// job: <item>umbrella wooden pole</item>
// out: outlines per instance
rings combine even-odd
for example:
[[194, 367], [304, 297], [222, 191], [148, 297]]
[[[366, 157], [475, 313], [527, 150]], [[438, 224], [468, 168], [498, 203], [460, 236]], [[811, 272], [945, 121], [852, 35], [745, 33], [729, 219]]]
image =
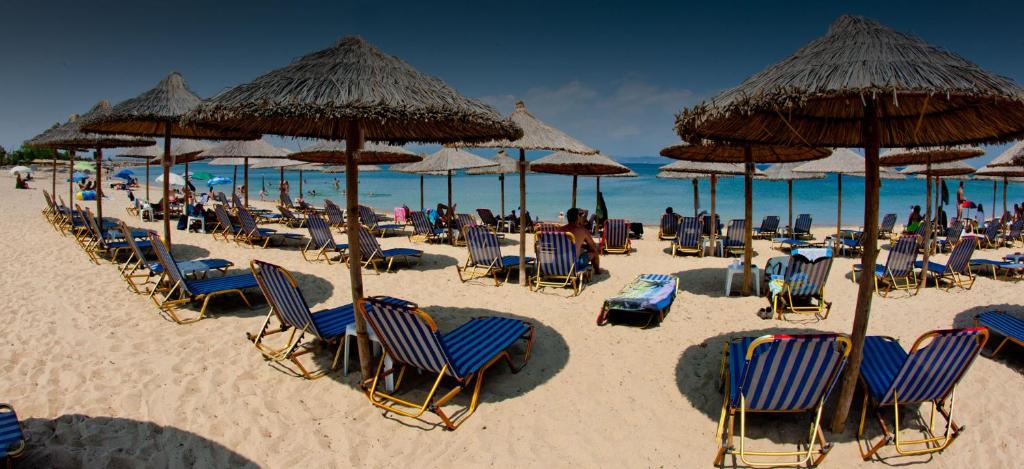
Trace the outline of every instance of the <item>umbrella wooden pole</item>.
[[596, 214], [599, 206], [600, 194], [600, 183], [601, 179], [600, 176], [596, 176], [595, 198], [595, 209], [594, 213]]
[[926, 161], [926, 202], [925, 227], [923, 244], [924, 248], [922, 260], [921, 279], [918, 284], [915, 292], [919, 292], [927, 281], [928, 275], [929, 256], [931, 249], [932, 219], [931, 217], [932, 205], [931, 155], [929, 154]]
[[453, 234], [452, 224], [456, 216], [453, 209], [452, 196], [452, 171], [447, 171], [447, 190], [448, 208], [447, 206], [448, 218], [446, 221], [449, 242], [454, 246], [455, 242]]
[[1000, 216], [1000, 218], [1007, 213], [1008, 208], [1007, 201], [1007, 195], [1008, 177], [1004, 176], [1003, 179], [1003, 212]]
[[425, 212], [424, 195], [424, 177], [421, 173], [420, 177], [420, 202], [421, 212]]
[[187, 158], [184, 167], [184, 174], [185, 186], [183, 187], [184, 199], [184, 208], [186, 212], [185, 215], [188, 215], [189, 208], [189, 204], [191, 192], [189, 185], [190, 179], [189, 166], [189, 162]]
[[55, 149], [53, 149], [53, 153], [54, 153], [52, 169], [53, 170], [52, 179], [52, 183], [51, 194], [56, 195], [57, 166], [57, 161], [58, 151]]
[[69, 153], [68, 171], [69, 171], [68, 181], [69, 185], [69, 193], [68, 206], [69, 210], [73, 209], [75, 204], [74, 197], [74, 183], [73, 179], [74, 173], [74, 169], [75, 151], [71, 150]]
[[303, 171], [301, 168], [299, 171], [299, 188], [298, 197], [302, 197], [304, 193], [303, 186]]
[[995, 218], [995, 211], [997, 196], [997, 192], [998, 182], [997, 180], [993, 180], [993, 201], [991, 206], [990, 209], [992, 213], [993, 217], [994, 220]]
[[520, 286], [527, 286], [526, 265], [525, 261], [526, 247], [526, 166], [525, 149], [519, 148], [519, 165], [518, 163], [520, 203], [519, 208], [520, 227], [519, 228], [520, 240], [519, 247], [519, 282]]
[[170, 203], [169, 199], [170, 189], [170, 179], [171, 147], [171, 133], [169, 125], [165, 125], [164, 140], [164, 154], [161, 163], [163, 170], [163, 194], [162, 205], [164, 233], [164, 241], [169, 250], [172, 244], [170, 221]]
[[145, 174], [146, 180], [146, 200], [148, 203], [151, 199], [150, 188], [150, 171], [151, 161], [147, 156], [145, 170], [146, 176]]
[[500, 192], [500, 200], [501, 222], [504, 223], [505, 221], [505, 174], [499, 174]]
[[242, 187], [244, 196], [243, 201], [244, 205], [248, 208], [249, 202], [249, 170], [248, 157], [243, 158], [243, 178], [244, 178]]
[[578, 175], [573, 175], [572, 184], [572, 196], [570, 208], [575, 208], [576, 206], [577, 185], [578, 179]]
[[694, 217], [697, 217], [699, 212], [699, 182], [697, 178], [692, 179], [693, 191], [693, 201]]
[[787, 180], [788, 204], [788, 227], [792, 236], [793, 232], [793, 180]]
[[[351, 121], [345, 134], [346, 148], [346, 220], [349, 242], [351, 246], [349, 254], [349, 268], [352, 300], [354, 305], [361, 307], [359, 303], [363, 296], [363, 288], [361, 271], [360, 228], [358, 213], [358, 163], [359, 153], [363, 146], [364, 135], [363, 130], [357, 121]], [[356, 334], [361, 376], [364, 381], [369, 379], [372, 375], [370, 342], [367, 332], [366, 322], [362, 314], [356, 313], [355, 318]], [[337, 133], [340, 140], [341, 129], [337, 128]]]
[[710, 222], [711, 226], [709, 231], [710, 235], [710, 243], [711, 255], [715, 256], [716, 248], [717, 227], [716, 218], [716, 191], [717, 175], [712, 173], [710, 181]]
[[233, 167], [232, 188], [232, 194], [235, 194], [237, 189], [236, 190], [237, 178], [237, 165], [236, 165], [234, 166]]
[[283, 199], [285, 194], [284, 183], [284, 168], [283, 166], [279, 168], [279, 203], [283, 205]]
[[752, 183], [754, 168], [751, 145], [744, 145], [744, 152], [745, 165], [744, 178], [744, 191], [745, 195], [744, 206], [744, 218], [745, 222], [744, 235], [744, 262], [742, 287], [741, 291], [744, 296], [750, 296], [752, 284], [751, 272], [752, 256], [753, 252], [752, 245]]
[[[877, 258], [878, 226], [880, 124], [876, 103], [873, 99], [868, 99], [865, 104], [861, 138], [865, 151], [865, 197], [862, 266], [865, 273], [874, 272]], [[849, 413], [858, 382], [860, 366], [863, 358], [863, 349], [874, 291], [874, 279], [872, 275], [862, 275], [859, 280], [855, 314], [852, 331], [852, 348], [840, 387], [840, 394], [830, 427], [833, 433], [842, 433]]]
[[102, 148], [97, 146], [95, 159], [96, 161], [96, 198], [97, 216], [100, 229], [102, 230], [103, 226], [102, 195], [103, 197], [102, 166]]

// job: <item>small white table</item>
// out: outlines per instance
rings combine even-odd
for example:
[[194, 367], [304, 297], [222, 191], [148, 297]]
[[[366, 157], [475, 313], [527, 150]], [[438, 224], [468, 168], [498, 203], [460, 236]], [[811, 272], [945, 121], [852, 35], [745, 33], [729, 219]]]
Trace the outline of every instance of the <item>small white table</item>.
[[187, 219], [186, 229], [188, 229], [192, 226], [193, 222], [200, 222], [200, 233], [206, 233], [205, 222], [205, 215], [190, 215]]
[[[348, 371], [350, 351], [349, 344], [350, 338], [356, 338], [356, 332], [355, 323], [347, 325], [344, 339], [341, 345], [344, 349], [343, 360], [343, 375], [347, 377]], [[378, 353], [384, 353], [378, 338], [372, 328], [367, 328], [367, 333], [372, 345], [374, 356]], [[386, 376], [385, 381], [385, 389], [388, 393], [394, 391], [395, 374], [393, 373]], [[392, 360], [385, 354], [384, 368], [386, 369], [392, 366]]]
[[[743, 270], [743, 263], [735, 263], [728, 266], [725, 279], [725, 295], [730, 296], [733, 278], [737, 274], [742, 276]], [[757, 265], [751, 265], [751, 279], [756, 296], [761, 296], [760, 289], [761, 283], [760, 270]]]

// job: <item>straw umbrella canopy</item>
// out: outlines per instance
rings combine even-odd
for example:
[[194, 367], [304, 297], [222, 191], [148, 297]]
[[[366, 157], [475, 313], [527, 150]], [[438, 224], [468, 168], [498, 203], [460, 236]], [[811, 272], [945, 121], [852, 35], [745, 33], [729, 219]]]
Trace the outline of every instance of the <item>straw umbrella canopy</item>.
[[170, 249], [171, 241], [169, 198], [169, 176], [171, 164], [171, 138], [195, 138], [218, 139], [244, 137], [245, 133], [196, 126], [188, 127], [183, 126], [180, 121], [183, 115], [201, 102], [200, 97], [190, 90], [179, 73], [173, 71], [153, 88], [133, 98], [123, 101], [106, 112], [83, 120], [82, 129], [92, 132], [145, 136], [160, 136], [164, 138], [164, 153], [162, 163], [164, 176], [163, 189], [163, 212], [164, 241]]
[[1001, 177], [1003, 181], [1003, 212], [1004, 214], [1008, 211], [1007, 193], [1008, 183], [1010, 178], [1024, 177], [1024, 166], [996, 166], [986, 165], [975, 172], [976, 176], [991, 177]]
[[[700, 138], [736, 142], [866, 148], [865, 235], [862, 264], [867, 272], [873, 269], [877, 260], [878, 154], [879, 147], [908, 147], [1005, 142], [1024, 134], [1024, 91], [1013, 81], [987, 72], [963, 58], [864, 18], [843, 15], [833, 24], [826, 35], [810, 43], [785, 60], [767, 68], [707, 102], [683, 111], [676, 119], [676, 130], [684, 140]], [[873, 295], [871, 280], [860, 281], [853, 330], [853, 347], [832, 425], [834, 432], [843, 430], [856, 385]]]
[[474, 175], [498, 175], [500, 186], [500, 206], [501, 220], [505, 220], [505, 175], [518, 172], [518, 165], [517, 161], [509, 156], [504, 149], [500, 149], [493, 160], [498, 165], [488, 167], [471, 169], [466, 171], [467, 174]]
[[989, 167], [1010, 166], [1020, 166], [1024, 165], [1024, 141], [1017, 141], [985, 166]]
[[583, 154], [563, 151], [559, 151], [534, 161], [530, 165], [530, 170], [534, 172], [572, 176], [572, 190], [571, 207], [576, 207], [578, 176], [603, 176], [630, 173], [629, 168], [600, 153], [588, 154]]
[[[212, 98], [186, 118], [186, 122], [221, 126], [267, 134], [309, 137], [346, 142], [345, 162], [346, 166], [347, 220], [350, 249], [349, 265], [353, 303], [357, 303], [363, 296], [359, 242], [359, 222], [356, 216], [358, 201], [358, 164], [375, 162], [362, 160], [360, 153], [365, 140], [401, 143], [414, 141], [435, 143], [476, 142], [497, 139], [515, 139], [522, 136], [522, 131], [484, 103], [464, 97], [438, 79], [420, 72], [398, 58], [383, 53], [360, 38], [347, 38], [326, 49], [312, 53], [257, 78], [253, 81], [228, 90]], [[363, 316], [356, 314], [356, 327], [361, 372], [364, 379], [370, 377], [370, 345]]]
[[96, 193], [97, 215], [102, 221], [102, 198], [103, 194], [102, 171], [102, 152], [103, 148], [137, 147], [155, 144], [154, 140], [123, 135], [106, 135], [93, 133], [83, 130], [82, 126], [86, 119], [98, 117], [108, 114], [111, 110], [109, 103], [105, 100], [101, 100], [80, 118], [76, 115], [72, 116], [67, 123], [54, 127], [26, 142], [26, 146], [50, 148], [54, 150], [52, 191], [56, 193], [56, 149], [64, 149], [70, 151], [69, 168], [69, 204], [73, 199], [73, 185], [70, 176], [73, 172], [74, 160], [74, 155], [77, 150], [95, 149], [96, 167]]
[[528, 168], [525, 153], [528, 150], [566, 151], [581, 154], [596, 154], [597, 150], [589, 147], [576, 139], [534, 117], [527, 109], [523, 101], [518, 101], [509, 119], [522, 130], [522, 134], [519, 138], [511, 139], [498, 139], [482, 143], [469, 144], [465, 146], [484, 148], [514, 148], [519, 150], [518, 166], [520, 201], [519, 206], [520, 210], [519, 221], [520, 232], [519, 255], [520, 259], [519, 270], [519, 282], [521, 286], [527, 286], [526, 267], [526, 183], [526, 175]]
[[[420, 174], [434, 174], [443, 173], [447, 175], [447, 190], [449, 215], [453, 215], [452, 175], [455, 171], [496, 166], [498, 163], [478, 156], [460, 149], [452, 147], [442, 147], [439, 151], [428, 156], [418, 163], [413, 163], [403, 168], [401, 171]], [[452, 224], [448, 222], [448, 238], [450, 242], [454, 243]]]
[[145, 160], [146, 199], [149, 200], [151, 196], [150, 191], [150, 168], [152, 160], [163, 155], [163, 146], [155, 143], [150, 146], [142, 147], [121, 151], [119, 156], [136, 160]]
[[[234, 166], [243, 165], [243, 202], [247, 207], [249, 203], [249, 159], [260, 159], [287, 158], [288, 152], [272, 145], [263, 138], [246, 140], [227, 141], [203, 151], [202, 158], [215, 159], [209, 164], [220, 165], [225, 165], [229, 163]], [[234, 174], [233, 181], [237, 180], [237, 173]]]
[[803, 163], [777, 163], [770, 166], [764, 170], [766, 180], [779, 181], [785, 181], [787, 185], [788, 203], [788, 222], [787, 226], [792, 230], [793, 222], [793, 181], [798, 180], [823, 179], [826, 175], [823, 173], [806, 173], [793, 171]]
[[[421, 156], [400, 146], [368, 141], [364, 143], [364, 147], [360, 154], [360, 165], [377, 164], [387, 164], [414, 163], [422, 160]], [[289, 158], [305, 162], [324, 163], [344, 163], [346, 151], [346, 141], [321, 141], [302, 150], [292, 153]]]
[[[716, 211], [716, 191], [717, 181], [720, 176], [726, 176], [745, 175], [745, 166], [734, 163], [722, 163], [681, 160], [658, 168], [662, 172], [672, 172], [683, 173], [688, 175], [697, 174], [702, 174], [710, 177], [710, 212], [709, 212], [711, 223], [714, 225], [717, 216]], [[718, 227], [714, 226], [709, 228], [710, 238], [710, 244], [713, 254], [715, 249]]]

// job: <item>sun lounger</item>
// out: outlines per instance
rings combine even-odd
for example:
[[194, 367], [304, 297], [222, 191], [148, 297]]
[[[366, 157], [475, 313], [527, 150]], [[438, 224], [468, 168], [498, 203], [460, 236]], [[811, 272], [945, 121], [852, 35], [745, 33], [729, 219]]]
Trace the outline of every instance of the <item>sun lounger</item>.
[[[971, 289], [975, 280], [975, 276], [970, 269], [970, 260], [975, 248], [975, 243], [965, 238], [953, 248], [945, 265], [929, 261], [926, 271], [931, 273], [937, 288], [940, 280], [948, 280], [948, 287], [944, 290], [949, 291], [954, 285], [966, 290]], [[914, 265], [919, 269], [923, 269], [923, 261], [916, 261]], [[928, 275], [926, 273], [925, 277], [926, 287]]]
[[646, 317], [646, 322], [643, 327], [661, 323], [675, 299], [678, 289], [678, 277], [660, 274], [643, 274], [638, 276], [620, 290], [616, 296], [605, 300], [597, 319], [597, 325], [601, 326], [608, 323], [611, 319], [626, 318]]
[[410, 218], [414, 231], [409, 237], [410, 241], [417, 240], [423, 240], [429, 243], [444, 241], [447, 236], [447, 229], [432, 227], [424, 212], [410, 212]]
[[[368, 392], [369, 399], [374, 406], [399, 415], [416, 419], [429, 409], [438, 416], [446, 429], [455, 430], [475, 412], [484, 376], [489, 367], [504, 360], [515, 374], [528, 362], [534, 339], [534, 330], [531, 324], [521, 320], [492, 316], [472, 319], [448, 333], [442, 333], [427, 313], [411, 303], [387, 297], [370, 297], [357, 302], [357, 310], [372, 328], [393, 364], [387, 370], [382, 358]], [[419, 405], [377, 390], [381, 379], [397, 373], [397, 387], [402, 384], [402, 375], [410, 368], [437, 375], [431, 390]], [[469, 407], [455, 413], [453, 418], [443, 410], [443, 406], [470, 385], [473, 389]], [[525, 343], [524, 357], [520, 366], [513, 363], [510, 350], [519, 340]], [[458, 383], [452, 390], [436, 398], [441, 381], [446, 377]]]
[[975, 237], [978, 249], [989, 248], [1000, 248], [999, 235], [1000, 224], [995, 222], [990, 222], [986, 225], [984, 233], [979, 233], [979, 236]]
[[306, 223], [306, 216], [301, 214], [295, 214], [289, 207], [282, 205], [277, 207], [280, 214], [279, 222], [289, 227], [298, 228], [304, 227]]
[[[723, 465], [725, 454], [737, 454], [743, 465], [755, 467], [780, 466], [815, 466], [822, 462], [831, 448], [820, 427], [823, 406], [845, 365], [852, 346], [848, 337], [840, 334], [816, 335], [772, 335], [738, 338], [724, 344], [721, 369], [723, 396], [721, 415], [716, 435], [720, 445], [713, 465]], [[751, 451], [746, 444], [746, 413], [789, 413], [814, 413], [807, 439], [799, 444], [799, 450], [779, 452]], [[735, 422], [737, 412], [740, 420], [739, 445], [733, 443]]]
[[542, 222], [535, 224], [535, 233], [552, 232], [558, 232], [562, 231], [560, 224], [551, 222]]
[[360, 230], [359, 246], [361, 257], [361, 264], [363, 269], [370, 267], [379, 275], [383, 264], [384, 266], [383, 272], [390, 272], [395, 261], [399, 259], [407, 263], [411, 263], [411, 260], [415, 259], [417, 263], [422, 256], [423, 251], [409, 248], [402, 248], [382, 249], [377, 240], [370, 232], [367, 227], [361, 225]]
[[754, 228], [753, 235], [754, 239], [770, 239], [774, 237], [778, 234], [778, 228], [780, 221], [778, 216], [771, 215], [763, 217], [760, 227]]
[[793, 250], [778, 289], [769, 288], [772, 292], [772, 310], [778, 319], [782, 319], [785, 312], [790, 312], [800, 314], [813, 314], [821, 319], [827, 319], [831, 306], [831, 302], [825, 301], [825, 288], [833, 261], [832, 250], [828, 248], [803, 248], [797, 250]]
[[477, 224], [476, 220], [471, 214], [460, 213], [456, 214], [455, 230], [454, 228], [455, 238], [454, 246], [465, 246], [466, 244], [465, 236], [464, 232], [470, 227], [478, 225]]
[[1004, 271], [1004, 280], [1010, 280], [1011, 276], [1019, 280], [1024, 276], [1024, 263], [1018, 262], [983, 259], [971, 259], [970, 264], [972, 273], [977, 270], [982, 272], [989, 269], [994, 279], [998, 279], [998, 272]]
[[[875, 292], [885, 297], [893, 290], [903, 290], [912, 295], [917, 291], [917, 276], [914, 267], [918, 253], [919, 238], [915, 235], [903, 235], [891, 247], [885, 265], [876, 264], [874, 274], [874, 284]], [[855, 264], [852, 269], [852, 281], [857, 282], [857, 273], [862, 273], [863, 268], [862, 264]]]
[[282, 244], [287, 240], [293, 240], [300, 241], [303, 239], [302, 235], [292, 233], [282, 232], [272, 229], [258, 227], [255, 220], [249, 210], [241, 206], [237, 212], [241, 227], [235, 238], [236, 243], [240, 244], [245, 243], [254, 248], [258, 244], [265, 249], [273, 240], [277, 240]]
[[814, 237], [811, 233], [812, 223], [812, 217], [808, 214], [799, 214], [792, 228], [791, 237], [800, 240], [814, 239]]
[[1002, 238], [1002, 243], [1011, 247], [1016, 247], [1018, 241], [1024, 243], [1024, 237], [1022, 237], [1022, 231], [1024, 231], [1024, 220], [1018, 219], [1011, 223], [1006, 234]]
[[325, 213], [327, 217], [328, 226], [344, 231], [345, 229], [345, 221], [342, 210], [334, 203], [328, 199], [325, 199], [324, 203], [325, 207]]
[[403, 227], [397, 224], [386, 224], [380, 223], [376, 214], [368, 207], [360, 205], [358, 209], [361, 224], [367, 228], [371, 234], [378, 235], [385, 238], [389, 232], [399, 230]]
[[[324, 220], [316, 212], [311, 212], [306, 219], [306, 226], [310, 235], [310, 240], [301, 251], [301, 253], [304, 259], [311, 262], [323, 259], [329, 264], [331, 263], [331, 253], [338, 254], [340, 262], [345, 260], [348, 247], [348, 244], [337, 243], [334, 239], [330, 228]], [[311, 258], [309, 253], [313, 253]]]
[[724, 257], [730, 254], [735, 254], [739, 255], [743, 253], [745, 246], [744, 238], [745, 222], [742, 218], [731, 220], [726, 232], [726, 236], [719, 240], [719, 254]]
[[[988, 339], [988, 331], [984, 328], [939, 330], [926, 333], [916, 340], [908, 354], [894, 338], [875, 336], [866, 337], [860, 371], [860, 381], [864, 390], [864, 399], [858, 438], [864, 441], [860, 448], [864, 459], [869, 460], [883, 447], [894, 442], [896, 451], [902, 455], [917, 455], [944, 451], [959, 434], [961, 429], [953, 420], [953, 403], [956, 384], [960, 381]], [[931, 402], [932, 413], [925, 431], [926, 438], [909, 441], [899, 435], [907, 430], [906, 415], [901, 425], [899, 405], [911, 405]], [[863, 436], [869, 406], [874, 410], [883, 433], [879, 442], [872, 446]], [[936, 410], [946, 419], [943, 435], [935, 435], [931, 424]], [[895, 410], [895, 424], [891, 432], [880, 412], [881, 408], [892, 406]]]
[[604, 253], [625, 254], [630, 256], [631, 248], [631, 243], [629, 237], [629, 221], [624, 219], [609, 219], [605, 221], [599, 248]]
[[878, 234], [878, 238], [889, 238], [894, 235], [893, 231], [897, 220], [897, 215], [894, 213], [887, 213], [883, 218], [880, 224]]
[[710, 215], [704, 215], [701, 217], [703, 230], [703, 236], [707, 237], [711, 236], [713, 229], [717, 237], [721, 237], [721, 227], [722, 227], [719, 215], [716, 213], [714, 223], [712, 223]]
[[23, 455], [26, 448], [26, 440], [16, 413], [14, 409], [10, 404], [0, 403], [0, 460], [6, 459], [8, 463], [8, 467], [11, 467], [11, 460], [19, 457]]
[[[252, 273], [248, 273], [193, 280], [186, 278], [185, 274], [177, 268], [178, 264], [156, 233], [150, 233], [150, 242], [163, 269], [162, 278], [166, 278], [171, 287], [154, 289], [150, 297], [161, 311], [165, 313], [178, 324], [186, 324], [196, 322], [203, 318], [211, 299], [226, 294], [236, 294], [241, 297], [246, 306], [252, 307], [244, 293], [246, 289], [258, 288], [257, 282]], [[181, 305], [194, 302], [202, 300], [202, 305], [197, 317], [183, 319], [176, 314], [176, 309]]]
[[664, 213], [660, 220], [658, 237], [662, 240], [671, 240], [675, 239], [680, 219], [679, 215], [672, 213]]
[[[299, 370], [302, 376], [308, 379], [314, 379], [324, 376], [328, 371], [336, 369], [347, 327], [355, 322], [353, 305], [349, 304], [334, 308], [311, 312], [298, 284], [290, 272], [279, 266], [254, 259], [251, 263], [251, 269], [265, 298], [270, 306], [270, 310], [259, 332], [255, 336], [249, 335], [256, 348], [268, 359], [278, 363], [290, 360]], [[315, 341], [321, 341], [328, 344], [334, 344], [337, 349], [330, 368], [311, 372], [299, 361], [299, 357], [305, 354], [314, 352], [318, 347]], [[271, 348], [264, 343], [264, 338], [273, 334], [290, 331], [290, 336], [285, 345], [279, 349]], [[277, 329], [270, 329], [272, 319], [280, 325]], [[307, 343], [302, 342], [307, 335], [315, 342]]]
[[498, 237], [503, 237], [504, 233], [501, 232], [505, 226], [504, 220], [498, 220], [490, 209], [482, 208], [475, 209], [482, 223], [483, 224], [491, 228], [495, 232]]
[[1024, 320], [1006, 313], [997, 311], [988, 311], [975, 316], [975, 326], [988, 328], [990, 332], [1003, 336], [1003, 339], [987, 357], [993, 357], [1008, 343], [1013, 343], [1019, 346], [1024, 346]]
[[[147, 260], [147, 253], [152, 251], [148, 231], [145, 240], [136, 240], [133, 236], [125, 239], [131, 250], [131, 254], [121, 270], [121, 274], [128, 284], [131, 290], [139, 294], [144, 293], [139, 287], [149, 282], [152, 277], [161, 275], [164, 271], [159, 261], [151, 262]], [[235, 264], [225, 259], [201, 259], [189, 261], [177, 261], [177, 268], [187, 278], [204, 278], [209, 271], [217, 270], [223, 274]], [[124, 231], [129, 229], [122, 223]], [[144, 279], [139, 284], [136, 279]]]
[[945, 252], [952, 249], [961, 240], [964, 230], [963, 223], [957, 220], [951, 227], [947, 229], [945, 239], [940, 240], [936, 240], [936, 250], [939, 252]]
[[677, 227], [676, 236], [674, 240], [670, 245], [670, 250], [673, 257], [679, 254], [696, 254], [702, 258], [704, 254], [704, 247], [702, 241], [703, 224], [702, 220], [695, 217], [682, 217]]
[[534, 280], [530, 286], [531, 290], [536, 291], [548, 286], [565, 288], [569, 287], [573, 289], [573, 296], [579, 295], [583, 288], [585, 281], [591, 272], [591, 268], [585, 258], [580, 257], [576, 250], [575, 237], [570, 233], [559, 231], [542, 232], [536, 233], [535, 248], [537, 263]]
[[229, 241], [229, 238], [235, 239], [241, 231], [241, 226], [235, 223], [231, 218], [224, 204], [219, 204], [214, 206], [215, 215], [218, 221], [218, 225], [214, 227], [210, 230], [211, 235], [215, 240], [219, 236], [225, 241]]
[[[491, 228], [483, 225], [468, 227], [466, 232], [467, 246], [469, 253], [465, 266], [457, 269], [457, 274], [463, 283], [473, 279], [492, 275], [496, 286], [500, 285], [498, 275], [504, 272], [506, 284], [513, 271], [518, 272], [519, 262], [519, 256], [503, 256], [500, 250], [498, 238]], [[534, 259], [527, 257], [525, 260], [528, 265], [534, 264]]]

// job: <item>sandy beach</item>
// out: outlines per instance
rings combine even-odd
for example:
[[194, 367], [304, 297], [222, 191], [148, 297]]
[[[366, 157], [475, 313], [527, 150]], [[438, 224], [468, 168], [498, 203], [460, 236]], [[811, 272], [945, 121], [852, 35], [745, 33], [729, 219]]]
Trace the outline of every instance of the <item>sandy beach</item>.
[[[418, 303], [447, 331], [472, 317], [500, 314], [533, 322], [538, 333], [530, 364], [517, 375], [498, 365], [487, 375], [478, 412], [455, 432], [443, 431], [431, 413], [419, 421], [387, 415], [372, 407], [358, 387], [358, 367], [354, 348], [348, 377], [338, 371], [311, 382], [267, 363], [244, 334], [258, 330], [268, 309], [258, 290], [251, 293], [252, 310], [233, 299], [216, 301], [208, 318], [184, 327], [162, 317], [148, 297], [130, 292], [112, 264], [93, 265], [71, 238], [63, 237], [42, 218], [44, 178], [34, 182], [35, 190], [16, 190], [7, 175], [0, 179], [0, 292], [7, 316], [0, 334], [1, 401], [15, 405], [29, 439], [28, 451], [17, 467], [388, 467], [413, 463], [419, 466], [494, 467], [709, 467], [718, 448], [714, 436], [722, 400], [718, 385], [722, 343], [730, 337], [784, 332], [851, 331], [856, 289], [849, 272], [858, 259], [837, 257], [826, 290], [833, 309], [826, 320], [761, 320], [755, 313], [768, 302], [766, 298], [723, 296], [724, 269], [735, 259], [671, 257], [651, 226], [630, 255], [605, 255], [601, 265], [610, 271], [573, 298], [567, 290], [547, 289], [537, 294], [512, 283], [495, 288], [489, 281], [459, 282], [455, 265], [466, 260], [466, 248], [410, 242], [404, 235], [381, 239], [384, 248], [413, 246], [426, 252], [420, 265], [390, 274], [364, 276], [366, 295], [391, 295]], [[955, 417], [967, 429], [944, 454], [897, 458], [891, 448], [883, 450], [884, 464], [924, 463], [926, 467], [1017, 467], [1024, 456], [1018, 437], [1024, 430], [1019, 393], [1024, 368], [1019, 349], [1010, 345], [996, 360], [980, 357], [958, 387]], [[926, 330], [971, 325], [974, 314], [994, 309], [1021, 315], [1021, 284], [980, 276], [971, 291], [928, 288], [915, 297], [874, 298], [869, 333], [897, 337], [906, 348]], [[292, 270], [313, 310], [350, 303], [348, 272], [343, 265], [305, 262], [296, 247], [254, 249], [214, 240], [210, 235], [173, 231], [174, 253], [179, 260], [212, 257], [230, 259], [240, 272], [257, 258]], [[680, 278], [681, 294], [659, 328], [594, 325], [603, 300], [641, 273], [673, 274]], [[807, 431], [805, 416], [758, 416], [748, 421], [754, 446], [791, 450]], [[882, 467], [882, 463], [861, 461], [855, 436], [861, 405], [857, 397], [844, 434], [827, 434], [835, 444], [823, 467]], [[104, 204], [104, 215], [125, 219], [132, 227], [160, 228], [126, 215], [126, 193], [114, 192]], [[755, 264], [784, 254], [757, 240]], [[1022, 248], [976, 251], [975, 258], [997, 259]], [[502, 247], [506, 254], [517, 253], [517, 241], [507, 240]], [[316, 354], [318, 364], [330, 363], [331, 353]], [[832, 229], [817, 227], [819, 240]]]

